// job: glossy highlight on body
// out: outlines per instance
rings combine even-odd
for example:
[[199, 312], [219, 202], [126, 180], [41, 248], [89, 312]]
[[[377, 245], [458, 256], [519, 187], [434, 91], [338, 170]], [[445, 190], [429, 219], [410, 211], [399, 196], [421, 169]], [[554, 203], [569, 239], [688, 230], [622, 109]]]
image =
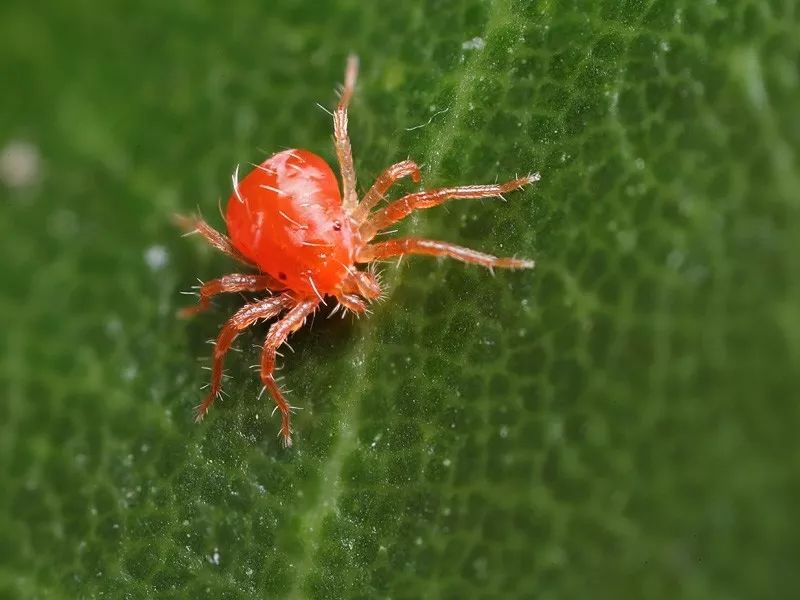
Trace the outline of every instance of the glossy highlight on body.
[[248, 174], [241, 182], [235, 183], [234, 193], [227, 203], [226, 222], [232, 243], [262, 271], [271, 275], [288, 288], [298, 292], [323, 296], [336, 293], [354, 263], [354, 245], [350, 222], [343, 210], [336, 176], [323, 159], [305, 150], [286, 150], [270, 157]]

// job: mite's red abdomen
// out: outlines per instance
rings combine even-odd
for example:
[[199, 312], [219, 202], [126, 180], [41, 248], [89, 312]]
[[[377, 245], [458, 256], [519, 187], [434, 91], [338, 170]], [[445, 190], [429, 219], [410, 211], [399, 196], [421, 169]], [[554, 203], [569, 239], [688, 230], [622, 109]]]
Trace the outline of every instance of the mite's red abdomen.
[[310, 296], [336, 293], [353, 262], [353, 242], [349, 219], [343, 213], [340, 192], [335, 174], [322, 158], [308, 151], [293, 149], [274, 154], [242, 179], [228, 201], [226, 216], [227, 228], [234, 246], [262, 270], [283, 283], [290, 289]]

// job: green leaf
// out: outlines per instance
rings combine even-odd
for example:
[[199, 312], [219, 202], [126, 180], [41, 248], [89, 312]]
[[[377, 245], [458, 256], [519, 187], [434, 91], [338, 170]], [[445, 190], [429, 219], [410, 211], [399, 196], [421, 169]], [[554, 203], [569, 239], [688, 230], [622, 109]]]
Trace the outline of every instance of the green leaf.
[[[682, 0], [384, 2], [145, 2], [5, 2], [0, 10], [0, 326], [0, 597], [369, 598], [468, 597], [619, 598], [788, 597], [797, 590], [800, 390], [800, 14], [788, 0], [697, 2]], [[348, 51], [360, 53], [363, 67], [350, 121], [361, 190], [387, 165], [410, 156], [421, 163], [426, 186], [495, 181], [538, 170], [543, 181], [502, 201], [461, 201], [414, 216], [402, 231], [537, 260], [536, 271], [497, 272], [419, 257], [385, 267], [388, 297], [368, 320], [317, 320], [293, 338], [282, 374], [297, 406], [295, 448], [284, 450], [253, 371], [264, 326], [245, 334], [227, 361], [226, 397], [200, 426], [191, 421], [191, 408], [201, 399], [209, 348], [205, 343], [242, 300], [231, 296], [193, 322], [178, 321], [173, 314], [190, 300], [177, 291], [235, 269], [231, 262], [171, 227], [170, 214], [200, 208], [217, 226], [216, 203], [228, 196], [230, 172], [284, 147], [305, 147], [333, 161], [330, 117], [314, 105], [331, 106]]]

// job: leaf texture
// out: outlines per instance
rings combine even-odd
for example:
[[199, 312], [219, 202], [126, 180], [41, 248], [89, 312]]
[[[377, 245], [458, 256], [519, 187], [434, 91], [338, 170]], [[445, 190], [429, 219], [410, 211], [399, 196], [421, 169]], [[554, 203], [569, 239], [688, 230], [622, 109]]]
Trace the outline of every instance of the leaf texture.
[[[242, 598], [784, 598], [800, 588], [797, 571], [800, 353], [800, 17], [796, 3], [783, 0], [714, 2], [679, 0], [384, 2], [210, 2], [26, 3], [12, 0], [0, 7], [0, 153], [0, 344], [0, 595], [9, 597]], [[534, 258], [536, 271], [496, 273], [423, 257], [384, 266], [389, 297], [368, 320], [324, 319], [294, 336], [281, 373], [297, 406], [295, 448], [283, 451], [254, 371], [264, 326], [243, 335], [227, 362], [227, 395], [200, 426], [191, 422], [191, 409], [201, 398], [212, 337], [242, 298], [222, 298], [211, 312], [188, 323], [173, 317], [192, 283], [236, 270], [228, 260], [170, 227], [169, 216], [199, 208], [217, 226], [216, 203], [228, 196], [230, 173], [285, 147], [308, 148], [334, 162], [330, 117], [314, 105], [330, 106], [350, 50], [361, 55], [362, 73], [350, 120], [360, 191], [388, 164], [411, 157], [423, 164], [424, 185], [491, 182], [538, 170], [542, 182], [503, 200], [461, 201], [414, 216], [400, 232], [444, 239], [486, 251]]]

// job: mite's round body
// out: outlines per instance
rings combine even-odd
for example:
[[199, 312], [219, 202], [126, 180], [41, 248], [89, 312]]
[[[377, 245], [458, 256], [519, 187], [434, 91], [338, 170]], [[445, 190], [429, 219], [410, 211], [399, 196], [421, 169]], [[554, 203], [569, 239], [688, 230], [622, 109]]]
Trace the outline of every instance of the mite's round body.
[[498, 196], [538, 180], [538, 173], [499, 184], [464, 186], [414, 192], [373, 211], [392, 185], [400, 178], [411, 177], [414, 182], [421, 180], [418, 166], [408, 159], [388, 167], [359, 201], [355, 191], [356, 179], [347, 128], [347, 107], [355, 85], [358, 60], [349, 58], [344, 89], [334, 115], [335, 146], [342, 177], [342, 194], [334, 173], [321, 157], [304, 150], [286, 150], [269, 157], [239, 181], [237, 168], [225, 216], [229, 237], [219, 233], [199, 217], [181, 217], [179, 222], [192, 232], [198, 232], [211, 244], [256, 272], [229, 274], [201, 285], [197, 304], [182, 311], [184, 317], [207, 309], [211, 297], [223, 292], [273, 292], [264, 299], [245, 305], [224, 324], [215, 342], [209, 395], [196, 409], [197, 421], [203, 418], [221, 390], [223, 359], [239, 333], [256, 322], [283, 315], [271, 325], [261, 352], [261, 382], [273, 398], [281, 415], [280, 436], [286, 446], [291, 445], [291, 408], [274, 377], [277, 349], [320, 306], [335, 301], [331, 314], [341, 309], [358, 314], [367, 312], [367, 304], [383, 296], [379, 281], [372, 271], [357, 268], [373, 262], [409, 254], [444, 256], [487, 267], [532, 268], [532, 260], [501, 258], [441, 241], [409, 237], [371, 243], [375, 235], [419, 209], [431, 208], [452, 199]]
[[338, 295], [347, 276], [354, 268], [354, 238], [350, 220], [344, 212], [335, 174], [322, 158], [308, 151], [293, 149], [280, 152], [267, 159], [236, 184], [227, 205], [226, 222], [232, 244], [261, 270], [279, 281], [289, 289], [304, 295]]

